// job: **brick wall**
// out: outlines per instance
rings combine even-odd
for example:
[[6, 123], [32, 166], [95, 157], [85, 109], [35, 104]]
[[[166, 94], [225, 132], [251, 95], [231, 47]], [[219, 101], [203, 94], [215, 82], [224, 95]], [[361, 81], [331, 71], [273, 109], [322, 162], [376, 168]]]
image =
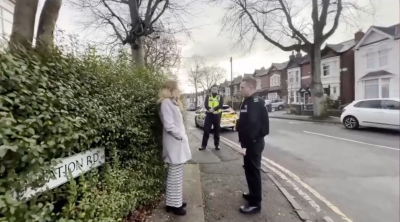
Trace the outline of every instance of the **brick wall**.
[[269, 88], [270, 84], [270, 78], [269, 80], [270, 75], [265, 75], [260, 77], [261, 81], [261, 87], [262, 89]]

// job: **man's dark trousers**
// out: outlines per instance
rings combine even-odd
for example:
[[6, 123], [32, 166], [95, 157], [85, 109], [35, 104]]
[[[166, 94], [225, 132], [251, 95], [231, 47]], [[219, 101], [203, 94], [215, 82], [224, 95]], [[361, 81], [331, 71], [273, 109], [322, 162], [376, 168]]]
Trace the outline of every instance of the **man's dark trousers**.
[[244, 157], [244, 164], [245, 174], [248, 186], [249, 192], [249, 204], [252, 206], [261, 206], [262, 198], [262, 189], [261, 170], [261, 166], [262, 152], [264, 148], [265, 144], [264, 140], [262, 137], [259, 141], [247, 145], [246, 154]]
[[204, 132], [201, 146], [205, 148], [206, 147], [208, 142], [209, 136], [211, 130], [211, 126], [213, 125], [214, 137], [214, 144], [217, 148], [219, 146], [220, 134], [220, 130], [221, 114], [219, 114], [207, 113], [205, 118], [204, 127]]

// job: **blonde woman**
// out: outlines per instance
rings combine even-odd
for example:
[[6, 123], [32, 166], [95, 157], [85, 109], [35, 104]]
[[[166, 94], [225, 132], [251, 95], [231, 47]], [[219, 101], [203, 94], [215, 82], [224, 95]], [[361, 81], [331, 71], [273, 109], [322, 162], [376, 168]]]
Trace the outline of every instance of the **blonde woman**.
[[186, 204], [183, 200], [183, 164], [191, 159], [191, 153], [181, 111], [182, 109], [182, 104], [179, 98], [178, 82], [171, 80], [169, 80], [164, 83], [159, 95], [158, 103], [161, 104], [160, 111], [160, 115], [163, 125], [163, 153], [164, 161], [169, 164], [166, 185], [166, 211], [183, 216], [187, 214], [185, 210]]

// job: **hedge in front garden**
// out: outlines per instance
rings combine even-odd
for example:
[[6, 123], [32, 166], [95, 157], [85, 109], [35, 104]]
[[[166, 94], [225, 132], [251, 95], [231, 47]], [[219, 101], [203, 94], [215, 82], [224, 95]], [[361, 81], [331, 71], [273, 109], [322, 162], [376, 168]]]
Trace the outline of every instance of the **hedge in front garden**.
[[[95, 49], [88, 49], [84, 55], [77, 57], [57, 51], [47, 54], [41, 54], [21, 49], [17, 52], [0, 54], [0, 221], [20, 222], [43, 221], [119, 221], [131, 211], [142, 205], [150, 203], [159, 197], [162, 192], [165, 171], [161, 153], [161, 126], [156, 112], [155, 101], [163, 76], [146, 69], [134, 69], [127, 58], [112, 59], [97, 55]], [[58, 158], [62, 158], [97, 147], [104, 147], [106, 151], [106, 164], [87, 173], [55, 189], [43, 192], [27, 200], [13, 193], [21, 194], [28, 187], [40, 187], [48, 179], [50, 171]]]

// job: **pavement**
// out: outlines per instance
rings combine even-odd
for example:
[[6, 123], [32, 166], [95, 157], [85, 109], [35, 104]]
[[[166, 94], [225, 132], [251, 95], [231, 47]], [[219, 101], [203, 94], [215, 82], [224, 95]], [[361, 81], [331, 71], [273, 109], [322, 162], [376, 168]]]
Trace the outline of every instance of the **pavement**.
[[338, 117], [329, 117], [325, 119], [321, 120], [313, 119], [309, 116], [300, 115], [290, 114], [286, 111], [284, 110], [282, 111], [273, 111], [268, 113], [270, 118], [277, 119], [295, 120], [302, 121], [307, 121], [311, 122], [324, 123], [341, 124], [340, 118]]
[[210, 138], [209, 142], [210, 148], [203, 151], [198, 150], [201, 140], [203, 130], [194, 128], [194, 123], [189, 123], [188, 130], [188, 135], [193, 157], [191, 161], [184, 166], [184, 200], [188, 202], [187, 211], [187, 215], [183, 217], [179, 217], [165, 212], [165, 206], [163, 202], [154, 210], [152, 214], [148, 219], [149, 222], [173, 222], [177, 221], [194, 222], [250, 222], [254, 221], [283, 222], [299, 222], [304, 221], [298, 216], [299, 212], [303, 213], [300, 208], [294, 209], [292, 204], [281, 191], [282, 186], [277, 186], [272, 180], [271, 175], [263, 174], [263, 208], [261, 214], [251, 215], [244, 215], [239, 212], [239, 207], [246, 203], [242, 197], [242, 193], [248, 191], [243, 168], [243, 156], [234, 149], [229, 147], [225, 144], [221, 142], [221, 150], [217, 151], [212, 147], [214, 139]]
[[[264, 198], [262, 214], [250, 216], [241, 215], [237, 210], [240, 205], [244, 203], [241, 197], [242, 192], [246, 191], [246, 184], [242, 167], [242, 157], [234, 150], [239, 150], [237, 133], [230, 130], [223, 130], [221, 134], [222, 148], [220, 152], [210, 149], [201, 152], [197, 150], [201, 136], [201, 129], [196, 129], [193, 122], [188, 124], [188, 129], [194, 158], [192, 162], [199, 166], [200, 174], [203, 217], [197, 216], [187, 217], [181, 221], [204, 221], [208, 222], [221, 221], [231, 222], [240, 221], [274, 221], [290, 222], [294, 221], [337, 222], [393, 222], [400, 221], [399, 168], [399, 132], [379, 129], [370, 129], [348, 130], [341, 125], [284, 119], [279, 119], [270, 117], [270, 134], [265, 138], [266, 146], [264, 150], [262, 163], [266, 172], [263, 176]], [[198, 192], [185, 187], [185, 199], [188, 192]], [[188, 119], [193, 121], [194, 113], [190, 112]], [[188, 207], [188, 215], [195, 215]], [[299, 212], [305, 214], [300, 219]], [[209, 143], [213, 144], [211, 137]]]

